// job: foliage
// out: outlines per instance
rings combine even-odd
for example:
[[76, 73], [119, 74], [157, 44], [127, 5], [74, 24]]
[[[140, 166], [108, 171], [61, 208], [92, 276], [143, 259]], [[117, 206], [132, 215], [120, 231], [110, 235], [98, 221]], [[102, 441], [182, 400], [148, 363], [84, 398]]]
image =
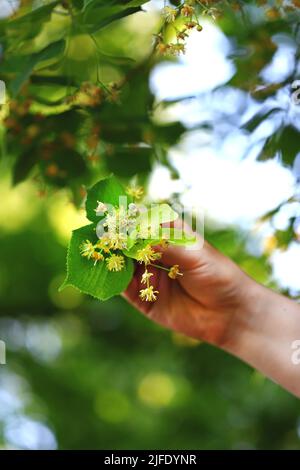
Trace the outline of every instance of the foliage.
[[[145, 33], [137, 28], [133, 37], [126, 28], [125, 19], [142, 12], [146, 0], [90, 0], [33, 2], [24, 0], [12, 16], [0, 21], [0, 38], [3, 49], [0, 76], [7, 84], [9, 102], [2, 112], [4, 126], [7, 132], [5, 154], [11, 161], [14, 184], [33, 176], [43, 193], [46, 189], [66, 187], [72, 190], [74, 203], [80, 204], [85, 196], [85, 187], [112, 171], [125, 181], [137, 174], [144, 182], [157, 161], [167, 166], [176, 178], [176, 172], [168, 160], [168, 148], [177, 143], [186, 129], [180, 122], [163, 122], [157, 119], [155, 111], [157, 104], [149, 87], [149, 75], [153, 67], [163, 59], [170, 60], [174, 54], [184, 53], [186, 38], [193, 29], [202, 30], [201, 19], [207, 17], [216, 22], [232, 42], [233, 51], [231, 57], [236, 71], [224, 88], [224, 93], [230, 87], [250, 94], [257, 105], [257, 112], [244, 123], [242, 112], [226, 117], [231, 124], [242, 128], [257, 140], [261, 149], [256, 158], [263, 160], [279, 157], [284, 165], [292, 167], [299, 150], [299, 128], [292, 102], [292, 85], [297, 79], [299, 51], [299, 5], [297, 0], [276, 2], [193, 0], [182, 3], [173, 1], [163, 7], [154, 27]], [[264, 71], [270, 65], [283, 41], [294, 49], [294, 63], [284, 77], [273, 81], [265, 77]], [[214, 129], [217, 134], [224, 117], [225, 109], [220, 115], [214, 114], [198, 126]], [[259, 130], [265, 122], [273, 128], [271, 134], [260, 137]], [[289, 103], [281, 101], [282, 93], [290, 94]], [[126, 38], [132, 43], [134, 47], [127, 47]], [[142, 40], [147, 47], [138, 48]], [[151, 47], [151, 33], [155, 44]], [[292, 239], [298, 239], [294, 231]]]

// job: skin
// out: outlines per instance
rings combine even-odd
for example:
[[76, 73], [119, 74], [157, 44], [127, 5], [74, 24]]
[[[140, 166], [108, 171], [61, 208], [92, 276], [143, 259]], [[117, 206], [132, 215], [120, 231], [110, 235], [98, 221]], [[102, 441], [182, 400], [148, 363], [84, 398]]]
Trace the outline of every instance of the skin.
[[246, 275], [233, 261], [199, 238], [197, 249], [189, 250], [183, 247], [170, 246], [166, 248], [156, 248], [164, 254], [159, 262], [162, 266], [169, 267], [178, 263], [183, 276], [178, 276], [176, 280], [170, 279], [165, 271], [149, 266], [147, 270], [153, 273], [151, 283], [159, 293], [156, 302], [142, 302], [139, 297], [139, 290], [146, 287], [139, 282], [145, 267], [137, 265], [134, 277], [125, 294], [126, 299], [150, 319], [167, 328], [206, 342], [223, 349], [246, 362], [300, 398], [300, 366], [292, 362], [292, 345], [295, 340], [300, 340], [300, 307], [297, 303], [262, 286]]

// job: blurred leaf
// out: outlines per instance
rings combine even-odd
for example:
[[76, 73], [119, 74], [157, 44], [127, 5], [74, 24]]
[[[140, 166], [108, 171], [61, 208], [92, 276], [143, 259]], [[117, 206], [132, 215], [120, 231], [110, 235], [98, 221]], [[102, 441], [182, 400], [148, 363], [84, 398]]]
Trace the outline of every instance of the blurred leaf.
[[282, 159], [284, 163], [290, 166], [292, 165], [297, 155], [300, 151], [300, 133], [294, 126], [290, 125], [285, 127], [282, 132], [279, 141], [279, 145], [282, 155]]
[[51, 14], [53, 10], [61, 1], [57, 0], [49, 3], [40, 7], [34, 9], [28, 13], [24, 15], [20, 16], [7, 22], [3, 22], [4, 27], [4, 31], [8, 34], [14, 36], [24, 39], [30, 39], [37, 35], [41, 29], [44, 23], [50, 20]]
[[24, 56], [10, 56], [4, 64], [3, 71], [16, 72], [15, 78], [9, 82], [9, 88], [11, 91], [13, 96], [16, 96], [24, 82], [29, 78], [33, 70], [39, 66], [42, 62], [47, 61], [51, 59], [58, 61], [65, 48], [65, 43], [64, 39], [59, 41], [51, 44], [44, 49], [35, 54]]
[[300, 151], [300, 133], [294, 126], [290, 125], [276, 131], [276, 133], [269, 137], [266, 141], [260, 155], [259, 156], [259, 160], [266, 160], [274, 157], [278, 153], [280, 154], [283, 163], [291, 167], [297, 155]]
[[266, 112], [260, 112], [254, 115], [249, 121], [245, 123], [242, 127], [250, 132], [253, 132], [260, 124], [264, 122], [270, 117], [274, 114], [275, 114], [281, 111], [282, 113], [282, 108], [273, 108]]
[[152, 149], [148, 147], [122, 147], [118, 146], [113, 148], [113, 149], [107, 156], [106, 162], [108, 169], [118, 176], [120, 177], [129, 178], [137, 174], [149, 173], [151, 169], [151, 157], [153, 153]]
[[108, 0], [104, 2], [97, 0], [92, 0], [85, 6], [84, 13], [82, 19], [82, 25], [85, 30], [91, 34], [96, 32], [102, 28], [108, 25], [114, 21], [135, 13], [141, 10], [140, 6], [149, 0], [134, 0], [127, 2], [116, 2], [113, 0]]
[[30, 149], [18, 157], [16, 164], [14, 165], [13, 174], [13, 184], [15, 185], [21, 182], [27, 178], [30, 172], [34, 166], [37, 162], [36, 153], [32, 150], [34, 149]]
[[86, 165], [82, 156], [79, 152], [74, 149], [58, 148], [54, 150], [53, 155], [49, 158], [39, 158], [39, 164], [45, 179], [50, 183], [59, 186], [64, 186], [69, 183], [71, 185], [72, 180], [83, 177], [86, 170]]

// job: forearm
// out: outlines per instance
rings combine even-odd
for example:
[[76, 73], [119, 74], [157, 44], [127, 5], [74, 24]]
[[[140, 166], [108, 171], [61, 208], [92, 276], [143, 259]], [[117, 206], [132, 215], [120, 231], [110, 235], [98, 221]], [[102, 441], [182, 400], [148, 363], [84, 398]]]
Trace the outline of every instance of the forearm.
[[224, 346], [224, 349], [245, 361], [300, 398], [300, 365], [296, 359], [297, 354], [295, 341], [300, 340], [300, 307], [297, 303], [258, 284], [249, 279], [246, 298], [241, 311], [238, 311], [234, 318], [228, 340]]

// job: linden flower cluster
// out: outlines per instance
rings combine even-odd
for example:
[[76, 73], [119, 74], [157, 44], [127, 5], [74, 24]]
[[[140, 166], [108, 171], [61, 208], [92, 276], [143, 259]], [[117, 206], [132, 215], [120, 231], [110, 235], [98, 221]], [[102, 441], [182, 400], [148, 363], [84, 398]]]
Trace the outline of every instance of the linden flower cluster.
[[95, 214], [100, 216], [105, 215], [105, 220], [103, 223], [104, 232], [96, 243], [93, 243], [88, 240], [81, 244], [80, 251], [82, 256], [94, 260], [94, 266], [100, 261], [105, 261], [107, 269], [110, 271], [121, 271], [125, 266], [125, 257], [118, 252], [127, 248], [127, 239], [129, 231], [136, 226], [136, 218], [138, 211], [136, 204], [132, 203], [126, 208], [122, 206], [115, 208], [109, 213], [106, 205], [99, 200], [95, 209]]
[[[104, 262], [108, 271], [118, 272], [125, 269], [125, 257], [123, 251], [128, 249], [128, 237], [132, 230], [136, 230], [136, 237], [139, 243], [143, 243], [144, 240], [149, 238], [149, 229], [144, 229], [137, 224], [137, 218], [141, 212], [136, 203], [130, 203], [128, 207], [122, 206], [113, 209], [109, 211], [106, 205], [102, 201], [97, 201], [97, 206], [95, 210], [96, 215], [101, 216], [105, 216], [102, 226], [104, 230], [96, 243], [86, 240], [80, 245], [80, 252], [81, 256], [94, 262], [94, 266], [99, 262]], [[153, 275], [147, 268], [151, 266], [167, 271], [170, 279], [174, 279], [183, 274], [179, 272], [179, 266], [175, 265], [170, 268], [155, 264], [161, 257], [162, 253], [154, 250], [150, 243], [149, 243], [136, 251], [135, 259], [139, 263], [144, 265], [145, 269], [140, 282], [146, 286], [139, 291], [139, 296], [143, 301], [151, 302], [156, 301], [158, 292], [151, 283], [150, 280]], [[134, 199], [140, 199], [143, 195], [143, 188], [138, 187], [127, 188], [127, 193], [131, 195]], [[168, 240], [162, 238], [159, 243], [162, 248], [168, 244]]]
[[[177, 7], [165, 6], [162, 11], [162, 16], [165, 25], [168, 24], [174, 27], [176, 35], [176, 43], [165, 43], [163, 33], [161, 32], [155, 36], [156, 42], [156, 51], [161, 55], [170, 55], [177, 56], [185, 52], [186, 43], [185, 42], [189, 31], [195, 28], [198, 31], [202, 31], [202, 27], [199, 22], [194, 5], [201, 2], [197, 0], [188, 0]], [[185, 22], [183, 28], [178, 29], [175, 23], [178, 17], [184, 18]]]
[[153, 263], [158, 260], [163, 256], [161, 252], [154, 251], [150, 244], [148, 244], [143, 248], [137, 251], [137, 261], [145, 266], [145, 270], [141, 278], [141, 284], [145, 284], [147, 286], [139, 291], [139, 296], [142, 301], [153, 302], [157, 300], [157, 295], [159, 292], [158, 290], [154, 290], [154, 286], [150, 284], [150, 280], [154, 273], [148, 272], [148, 266], [150, 265], [163, 270], [168, 271], [168, 275], [170, 279], [176, 279], [178, 275], [182, 275], [179, 270], [179, 265], [174, 265], [169, 269], [159, 265]]

